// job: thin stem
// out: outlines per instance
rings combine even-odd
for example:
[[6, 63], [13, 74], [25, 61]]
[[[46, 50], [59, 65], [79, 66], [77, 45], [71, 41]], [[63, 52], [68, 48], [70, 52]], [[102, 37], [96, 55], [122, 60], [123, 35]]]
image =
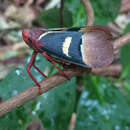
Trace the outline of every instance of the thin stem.
[[119, 38], [114, 41], [113, 42], [113, 46], [114, 50], [120, 49], [120, 48], [129, 42], [130, 42], [130, 32], [128, 33], [127, 34], [122, 36], [122, 37]]
[[[31, 86], [31, 87], [11, 98], [5, 101], [0, 104], [0, 116], [1, 116], [21, 105], [27, 102], [28, 101], [33, 99], [37, 97], [38, 95], [39, 97], [39, 88], [36, 86]], [[40, 83], [41, 88], [41, 92], [44, 93], [48, 91], [58, 85], [67, 80], [66, 77], [65, 77], [58, 72], [58, 73], [55, 74], [51, 76], [46, 79], [42, 80]], [[83, 72], [85, 72], [82, 68], [76, 67], [72, 67], [74, 68], [70, 68], [64, 71], [67, 75], [69, 75], [70, 78], [83, 74]]]
[[60, 21], [61, 27], [64, 27], [64, 0], [61, 0], [60, 13]]
[[88, 26], [92, 26], [94, 23], [94, 14], [93, 9], [89, 0], [81, 0], [81, 1], [83, 4], [85, 8], [86, 14], [86, 25]]

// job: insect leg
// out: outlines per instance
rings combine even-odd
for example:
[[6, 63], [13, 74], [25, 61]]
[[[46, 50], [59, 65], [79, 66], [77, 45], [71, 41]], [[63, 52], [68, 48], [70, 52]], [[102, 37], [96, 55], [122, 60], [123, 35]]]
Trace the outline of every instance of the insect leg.
[[67, 62], [62, 59], [58, 60], [60, 59], [56, 58], [55, 59], [51, 57], [51, 56], [47, 54], [48, 56], [52, 58], [55, 63], [62, 65], [63, 68], [68, 68]]
[[[37, 53], [37, 52], [34, 51], [28, 65], [26, 69], [27, 71], [27, 72], [31, 78], [39, 88], [39, 93], [42, 94], [41, 88], [40, 84], [39, 84], [31, 73], [30, 70], [32, 66], [35, 66], [34, 68], [38, 71], [39, 72], [42, 74], [43, 73], [34, 65]], [[36, 68], [37, 68], [38, 69], [36, 69]]]
[[47, 76], [39, 70], [37, 66], [34, 64], [33, 63], [33, 67], [42, 75], [46, 78], [47, 78]]
[[55, 60], [50, 56], [45, 53], [45, 52], [41, 54], [43, 55], [43, 56], [48, 59], [48, 61], [52, 63], [52, 65], [56, 67], [60, 72], [63, 76], [64, 76], [69, 80], [70, 80], [69, 76], [65, 73], [55, 64]]

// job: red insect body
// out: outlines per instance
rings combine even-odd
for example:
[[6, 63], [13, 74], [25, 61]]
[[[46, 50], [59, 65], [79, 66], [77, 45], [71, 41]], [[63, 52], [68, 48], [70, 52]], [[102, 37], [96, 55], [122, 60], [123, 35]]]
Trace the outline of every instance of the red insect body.
[[[38, 83], [34, 77], [30, 72], [31, 67], [33, 66], [40, 74], [46, 78], [48, 77], [43, 73], [36, 67], [35, 62], [36, 57], [39, 52], [41, 53], [41, 51], [38, 47], [38, 44], [36, 40], [34, 40], [44, 32], [40, 30], [31, 31], [31, 30], [24, 29], [22, 33], [24, 41], [32, 48], [34, 49], [34, 51], [28, 65], [26, 69], [27, 71], [27, 72], [31, 78], [39, 88], [39, 93], [42, 94], [41, 87], [39, 83]], [[60, 71], [60, 73], [64, 76], [69, 80], [70, 79], [68, 75], [63, 72], [56, 64], [57, 61], [55, 59], [48, 55], [44, 52], [42, 52], [42, 56], [43, 56], [47, 59], [48, 59], [49, 62]], [[59, 61], [58, 63], [60, 63]]]
[[[41, 53], [43, 57], [44, 57], [54, 66], [59, 70], [61, 74], [69, 80], [69, 76], [62, 71], [56, 64], [56, 63], [61, 64], [64, 68], [64, 64], [52, 57], [42, 50], [40, 49], [46, 44], [42, 43], [43, 44], [39, 43], [38, 38], [43, 34], [47, 31], [46, 30], [34, 29], [32, 30], [24, 29], [22, 33], [24, 41], [28, 44], [28, 46], [32, 48], [34, 51], [32, 55], [31, 59], [27, 67], [27, 71], [29, 75], [31, 78], [39, 88], [39, 93], [42, 94], [41, 87], [39, 83], [38, 83], [34, 77], [30, 72], [31, 67], [33, 66], [40, 74], [46, 78], [47, 76], [38, 69], [35, 64], [35, 60], [38, 53]], [[82, 28], [79, 30], [77, 31], [82, 32], [86, 31], [90, 32], [88, 31], [100, 30], [104, 32], [106, 34], [111, 37], [110, 31], [105, 28], [106, 27], [100, 26], [93, 26], [95, 27], [90, 27]], [[62, 33], [62, 28], [60, 31], [60, 29], [56, 29], [60, 32], [61, 31]], [[63, 31], [65, 31], [68, 29], [63, 28]], [[55, 30], [52, 30], [52, 31], [56, 31]]]

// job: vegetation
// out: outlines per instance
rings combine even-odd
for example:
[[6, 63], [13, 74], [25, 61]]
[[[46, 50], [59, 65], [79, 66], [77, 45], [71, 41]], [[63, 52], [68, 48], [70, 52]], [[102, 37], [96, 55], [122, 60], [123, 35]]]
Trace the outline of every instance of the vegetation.
[[[65, 130], [69, 129], [80, 130], [130, 130], [130, 58], [130, 44], [126, 44], [123, 48], [121, 48], [120, 58], [122, 69], [121, 75], [117, 75], [117, 77], [109, 76], [110, 77], [105, 77], [98, 75], [94, 75], [87, 73], [81, 76], [73, 78], [69, 81], [63, 83], [44, 94], [33, 100], [19, 107], [8, 113], [0, 118], [0, 130], [23, 130], [29, 128], [33, 124], [39, 122], [38, 126], [41, 127], [41, 126], [46, 130]], [[27, 74], [26, 69], [30, 55], [25, 61], [26, 65], [21, 65], [12, 69], [10, 73], [0, 82], [0, 96], [2, 100], [8, 99], [9, 98], [24, 90], [30, 86], [34, 84], [30, 78]], [[91, 0], [92, 6], [94, 10], [95, 18], [95, 25], [108, 25], [108, 23], [113, 22], [119, 14], [121, 4], [121, 0]], [[77, 0], [65, 0], [64, 25], [68, 27], [73, 26], [84, 26], [86, 21], [86, 17], [85, 10], [82, 4]], [[45, 27], [52, 28], [60, 27], [60, 20], [59, 9], [57, 6], [47, 10], [43, 9], [37, 16], [35, 20], [43, 24]], [[45, 59], [44, 60], [39, 54], [36, 60], [37, 66], [44, 72], [48, 70], [48, 76], [53, 74], [58, 71]], [[39, 82], [43, 77], [33, 70], [31, 70], [34, 75]], [[121, 34], [125, 34], [130, 31], [130, 24], [128, 24]], [[70, 124], [71, 119], [75, 122]], [[31, 54], [29, 49], [27, 54]]]

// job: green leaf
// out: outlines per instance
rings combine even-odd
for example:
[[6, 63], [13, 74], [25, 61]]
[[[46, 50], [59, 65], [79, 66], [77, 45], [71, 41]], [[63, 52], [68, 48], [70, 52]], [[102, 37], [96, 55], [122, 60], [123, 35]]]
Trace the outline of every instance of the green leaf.
[[[60, 27], [60, 9], [55, 7], [55, 8], [50, 9], [45, 11], [45, 10], [38, 14], [40, 15], [37, 16], [37, 20], [38, 20], [45, 25], [45, 27], [49, 28], [53, 28]], [[72, 15], [70, 11], [67, 11], [69, 10], [65, 8], [64, 13], [64, 25], [65, 27], [69, 27], [72, 26]]]
[[[119, 12], [121, 3], [121, 0], [92, 0], [90, 1], [94, 10], [95, 25], [105, 25], [114, 20], [117, 16]], [[86, 13], [84, 8], [81, 2], [80, 1], [72, 0], [66, 0], [65, 3], [69, 10], [72, 12], [73, 16], [73, 21], [74, 21], [73, 25], [76, 26], [84, 26], [86, 23]]]
[[41, 109], [39, 116], [43, 123], [46, 130], [67, 130], [69, 125], [70, 120], [72, 113], [74, 110], [75, 102], [75, 98], [76, 94], [75, 91], [76, 87], [75, 78], [74, 78], [69, 81], [65, 82], [53, 89], [44, 94], [43, 95], [43, 101]]
[[66, 0], [65, 3], [66, 7], [72, 12], [73, 24], [73, 26], [80, 26], [80, 27], [85, 25], [86, 21], [86, 17], [85, 10], [83, 6], [80, 2], [79, 0]]
[[[6, 130], [17, 129], [21, 130], [25, 129], [27, 125], [30, 121], [34, 119], [35, 115], [40, 116], [47, 129], [51, 128], [54, 130], [53, 128], [53, 124], [56, 130], [63, 128], [68, 128], [69, 122], [74, 108], [75, 102], [75, 78], [71, 80], [66, 82], [60, 85], [56, 88], [50, 91], [42, 96], [38, 97], [36, 101], [30, 102], [23, 105], [12, 111], [6, 115], [0, 118], [0, 129], [4, 129], [5, 128]], [[30, 86], [34, 84], [34, 83], [28, 75], [25, 69], [27, 65], [30, 58], [30, 56], [26, 61], [27, 63], [23, 69], [23, 67], [14, 69], [1, 83], [0, 86], [0, 94], [3, 99], [5, 99], [15, 95], [19, 92], [23, 91], [25, 89]], [[38, 55], [36, 59], [36, 63], [38, 67], [43, 72], [45, 72], [48, 67], [50, 68], [51, 74], [56, 72], [55, 68], [50, 67], [51, 64], [44, 58], [42, 56]], [[38, 73], [32, 69], [31, 71], [37, 80], [38, 81], [39, 81], [44, 78]], [[52, 122], [49, 125], [51, 126], [48, 126], [48, 122]]]
[[[37, 107], [39, 106], [39, 103], [41, 103], [41, 95], [37, 100], [30, 102], [27, 103], [21, 106], [10, 112], [4, 116], [0, 117], [0, 130], [21, 130], [26, 129], [27, 124], [32, 120], [35, 119], [37, 111], [41, 108]], [[31, 57], [30, 57], [26, 59], [26, 64], [24, 67], [18, 68], [13, 69], [10, 73], [0, 84], [0, 97], [4, 100], [15, 95], [20, 92], [34, 84], [34, 83], [27, 73], [25, 69]], [[50, 67], [51, 64], [44, 58], [42, 56], [38, 55], [36, 59], [36, 64], [39, 69], [43, 72], [45, 72], [48, 67]], [[37, 80], [38, 81], [39, 81], [44, 78], [37, 72], [33, 69], [31, 71], [33, 75], [34, 75]]]
[[[130, 59], [129, 61], [130, 57], [130, 43], [129, 43], [125, 45], [121, 48], [121, 57], [122, 71], [122, 78], [127, 78], [125, 77], [130, 78]], [[126, 27], [126, 28], [124, 32], [126, 34], [128, 32], [130, 32], [130, 22]]]
[[19, 107], [12, 111], [1, 117], [0, 118], [0, 130], [25, 130], [28, 123], [37, 117], [32, 113], [33, 107], [33, 106], [36, 101], [33, 103], [34, 102], [29, 102], [29, 103], [22, 105], [24, 106]]
[[104, 25], [108, 24], [108, 23], [113, 21], [117, 16], [119, 12], [121, 4], [121, 0], [98, 0], [94, 1], [96, 0], [91, 0], [92, 6], [94, 10], [95, 20], [95, 24], [98, 25]]
[[86, 82], [87, 82], [85, 87], [86, 87], [82, 93], [78, 104], [77, 113], [77, 117], [76, 121], [75, 130], [80, 130], [78, 129], [85, 130], [111, 130], [113, 129], [118, 130], [116, 129], [125, 130], [130, 129], [130, 121], [129, 123], [130, 117], [130, 107], [128, 104], [127, 100], [117, 88], [113, 85], [108, 82], [105, 78], [99, 77], [93, 77], [89, 76], [87, 77], [86, 78]]
[[130, 80], [129, 79], [124, 81], [123, 82], [123, 88], [124, 86], [126, 96], [130, 103]]
[[[8, 75], [0, 84], [0, 93], [1, 97], [5, 99], [15, 95], [20, 92], [29, 87], [32, 85], [34, 85], [34, 83], [27, 73], [26, 71], [26, 67], [31, 57], [29, 57], [26, 61], [26, 65], [24, 67], [18, 68], [13, 69]], [[42, 56], [38, 55], [36, 59], [36, 64], [39, 69], [43, 72], [45, 72], [48, 67], [50, 67], [51, 64], [44, 58]], [[36, 81], [41, 81], [39, 80], [43, 79], [43, 76], [41, 75], [32, 67], [31, 72], [35, 77], [38, 80]]]

